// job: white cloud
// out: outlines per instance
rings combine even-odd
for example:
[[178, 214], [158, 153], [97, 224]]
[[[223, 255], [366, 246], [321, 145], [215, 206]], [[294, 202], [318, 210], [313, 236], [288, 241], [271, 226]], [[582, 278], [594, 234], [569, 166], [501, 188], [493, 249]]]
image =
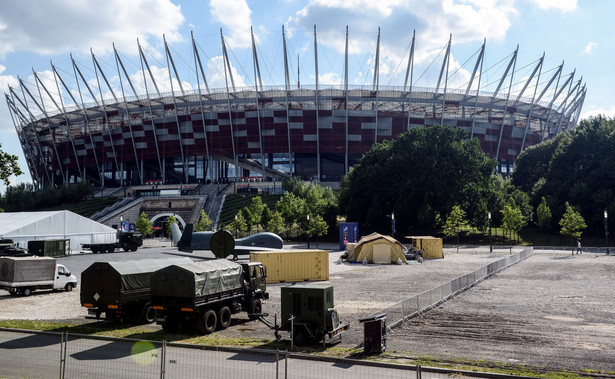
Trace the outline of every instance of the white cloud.
[[577, 6], [577, 0], [532, 0], [532, 2], [536, 4], [539, 8], [547, 10], [552, 8], [560, 10], [564, 12], [567, 12], [575, 10]]
[[[224, 59], [220, 55], [209, 60], [205, 74], [206, 74], [208, 82], [210, 88], [215, 89], [226, 88], [225, 70]], [[245, 82], [243, 77], [238, 73], [236, 68], [231, 64], [231, 69], [234, 83], [236, 88], [246, 87], [247, 85]], [[232, 86], [231, 81], [229, 77], [228, 82], [229, 89]]]
[[133, 45], [138, 36], [144, 46], [148, 46], [151, 39], [159, 41], [164, 33], [168, 41], [177, 41], [183, 39], [177, 30], [185, 20], [179, 8], [169, 0], [104, 0], [86, 0], [76, 2], [72, 0], [32, 0], [3, 2], [0, 20], [0, 58], [12, 52], [29, 51], [41, 54], [55, 54], [68, 51], [88, 53], [91, 46], [98, 52], [109, 52], [112, 48], [112, 41], [119, 46]]
[[615, 119], [615, 105], [605, 108], [601, 108], [593, 107], [589, 109], [583, 109], [580, 119], [586, 119], [590, 117], [595, 116], [602, 115], [608, 117], [614, 117]]
[[582, 50], [582, 55], [592, 55], [594, 48], [598, 47], [597, 46], [597, 43], [593, 42], [589, 42], [585, 47], [583, 51]]
[[210, 11], [213, 17], [223, 25], [227, 30], [223, 32], [228, 43], [235, 48], [243, 48], [251, 46], [251, 39], [250, 28], [252, 24], [251, 17], [252, 12], [245, 0], [210, 0]]

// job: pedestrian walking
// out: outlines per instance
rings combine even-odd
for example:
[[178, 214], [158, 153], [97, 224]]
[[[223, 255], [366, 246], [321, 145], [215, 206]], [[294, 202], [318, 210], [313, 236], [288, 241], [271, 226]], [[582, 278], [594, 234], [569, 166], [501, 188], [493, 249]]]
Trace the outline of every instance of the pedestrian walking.
[[581, 249], [581, 243], [579, 239], [577, 242], [577, 254], [582, 254]]

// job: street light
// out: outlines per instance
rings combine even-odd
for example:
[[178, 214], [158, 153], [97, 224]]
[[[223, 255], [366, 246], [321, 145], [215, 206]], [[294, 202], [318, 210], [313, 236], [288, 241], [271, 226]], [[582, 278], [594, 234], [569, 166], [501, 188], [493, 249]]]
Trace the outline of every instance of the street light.
[[309, 233], [310, 225], [310, 216], [311, 215], [307, 214], [307, 246], [308, 250], [310, 247]]
[[607, 255], [609, 255], [610, 251], [609, 246], [609, 239], [608, 234], [609, 236], [608, 227], [608, 214], [606, 208], [604, 211], [605, 233], [605, 235], [607, 251]]
[[492, 213], [488, 212], [488, 222], [489, 232], [489, 236], [490, 252], [492, 252], [492, 239], [491, 222], [491, 214]]
[[391, 215], [391, 228], [392, 232], [391, 236], [394, 238], [395, 230], [395, 219], [394, 212], [392, 212]]
[[237, 238], [238, 230], [237, 225], [238, 227], [237, 222], [237, 215], [236, 213], [234, 217], [235, 221], [235, 238]]

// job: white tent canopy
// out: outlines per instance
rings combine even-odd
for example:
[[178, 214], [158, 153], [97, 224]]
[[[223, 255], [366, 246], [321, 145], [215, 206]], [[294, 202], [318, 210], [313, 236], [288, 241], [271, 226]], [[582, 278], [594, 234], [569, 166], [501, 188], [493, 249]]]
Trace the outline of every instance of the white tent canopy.
[[45, 212], [28, 212], [0, 213], [0, 237], [10, 238], [21, 247], [27, 248], [28, 241], [37, 240], [69, 239], [71, 250], [76, 251], [81, 249], [81, 244], [90, 243], [115, 243], [117, 230], [69, 211], [47, 211]]

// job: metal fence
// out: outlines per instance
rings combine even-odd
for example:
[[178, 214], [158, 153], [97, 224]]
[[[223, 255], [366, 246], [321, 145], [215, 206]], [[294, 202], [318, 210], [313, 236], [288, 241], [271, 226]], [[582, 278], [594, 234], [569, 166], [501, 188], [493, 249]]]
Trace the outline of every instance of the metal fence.
[[364, 360], [335, 358], [273, 350], [228, 348], [192, 345], [158, 341], [90, 336], [61, 332], [38, 332], [14, 329], [0, 328], [0, 378], [74, 378], [79, 377], [100, 378], [223, 378], [228, 379], [249, 377], [253, 379], [266, 378], [350, 378], [354, 379], [383, 377], [404, 379], [417, 378], [480, 378], [509, 377], [503, 375], [424, 367], [413, 365], [394, 364]]
[[472, 287], [481, 281], [500, 271], [525, 259], [533, 254], [533, 248], [530, 247], [518, 253], [509, 255], [476, 270], [468, 274], [464, 275], [445, 283], [438, 287], [425, 291], [417, 295], [411, 297], [373, 314], [369, 316], [385, 313], [387, 320], [387, 329], [391, 329], [429, 310], [434, 308], [460, 293]]

